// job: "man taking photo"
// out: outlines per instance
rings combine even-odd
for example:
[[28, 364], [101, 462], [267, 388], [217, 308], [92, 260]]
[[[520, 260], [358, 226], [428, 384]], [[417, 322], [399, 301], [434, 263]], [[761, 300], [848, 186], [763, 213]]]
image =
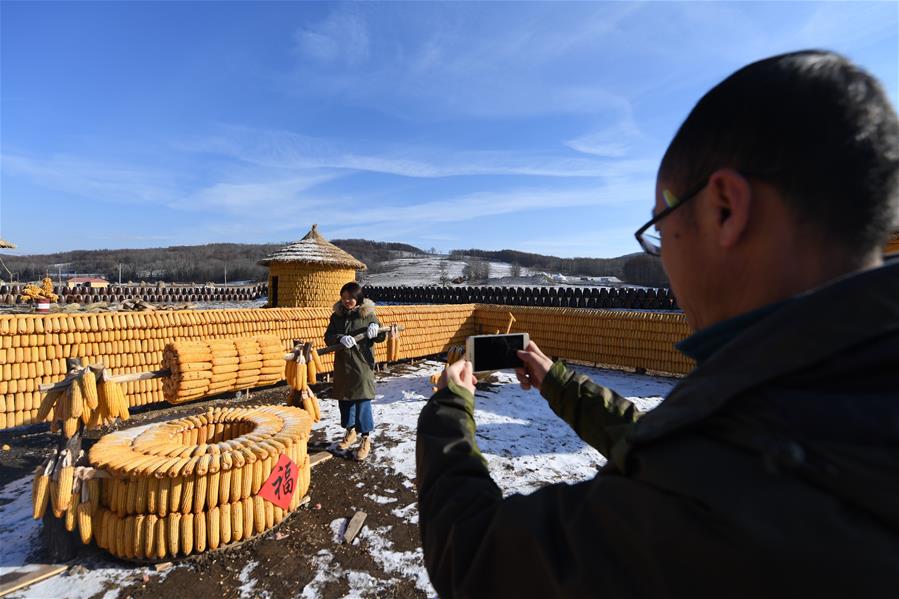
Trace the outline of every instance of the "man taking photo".
[[653, 217], [636, 235], [646, 252], [660, 255], [673, 291], [695, 333], [677, 346], [698, 364], [655, 410], [640, 418], [628, 400], [551, 360], [533, 343], [520, 355], [526, 367], [518, 373], [522, 386], [538, 388], [553, 410], [609, 461], [593, 480], [571, 485], [552, 484], [530, 495], [502, 498], [476, 445], [471, 364], [463, 360], [451, 366], [419, 418], [417, 457], [420, 524], [425, 562], [434, 587], [442, 597], [561, 596], [647, 597], [887, 597], [899, 593], [899, 261], [882, 259], [881, 248], [899, 222], [899, 121], [878, 81], [845, 58], [829, 52], [804, 51], [767, 58], [740, 69], [707, 93], [695, 106], [671, 142], [659, 166]]

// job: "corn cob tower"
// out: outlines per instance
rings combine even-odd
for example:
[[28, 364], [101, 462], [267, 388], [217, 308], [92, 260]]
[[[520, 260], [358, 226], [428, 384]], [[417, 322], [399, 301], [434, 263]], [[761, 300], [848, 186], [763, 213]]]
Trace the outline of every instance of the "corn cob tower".
[[348, 253], [328, 242], [317, 230], [317, 225], [313, 225], [310, 231], [301, 239], [279, 250], [259, 261], [260, 265], [269, 266], [269, 307], [331, 307], [339, 298], [339, 291], [343, 284], [356, 279], [356, 271], [366, 269], [365, 265]]

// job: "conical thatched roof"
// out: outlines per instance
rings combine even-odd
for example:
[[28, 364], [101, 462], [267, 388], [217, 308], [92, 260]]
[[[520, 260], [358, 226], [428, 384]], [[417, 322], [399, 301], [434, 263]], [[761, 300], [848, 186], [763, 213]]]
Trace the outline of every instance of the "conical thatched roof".
[[358, 260], [348, 253], [327, 241], [317, 230], [317, 225], [314, 224], [309, 232], [301, 239], [287, 246], [276, 251], [258, 262], [258, 264], [266, 266], [275, 263], [294, 263], [333, 266], [363, 270], [367, 268], [365, 264]]
[[2, 239], [0, 239], [0, 248], [16, 248], [16, 244], [7, 241]]

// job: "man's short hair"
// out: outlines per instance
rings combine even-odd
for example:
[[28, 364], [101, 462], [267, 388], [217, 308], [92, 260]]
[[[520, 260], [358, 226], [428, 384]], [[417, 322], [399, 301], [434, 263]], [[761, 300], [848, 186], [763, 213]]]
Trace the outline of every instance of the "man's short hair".
[[679, 129], [662, 161], [659, 175], [683, 193], [720, 168], [733, 168], [748, 176], [755, 176], [777, 188], [800, 222], [810, 224], [832, 241], [860, 255], [882, 247], [892, 230], [899, 226], [899, 120], [877, 79], [845, 58], [832, 52], [812, 50], [779, 55], [744, 66], [712, 89], [699, 101]]

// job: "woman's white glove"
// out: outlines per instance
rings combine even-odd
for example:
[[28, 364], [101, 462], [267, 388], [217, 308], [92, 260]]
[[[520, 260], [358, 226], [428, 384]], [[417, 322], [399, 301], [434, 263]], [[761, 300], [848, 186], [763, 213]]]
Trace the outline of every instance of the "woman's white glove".
[[340, 338], [338, 342], [346, 348], [349, 349], [356, 345], [356, 341], [354, 337], [349, 335], [345, 335]]
[[370, 339], [377, 337], [379, 333], [379, 325], [376, 323], [371, 323], [367, 329], [367, 337]]

